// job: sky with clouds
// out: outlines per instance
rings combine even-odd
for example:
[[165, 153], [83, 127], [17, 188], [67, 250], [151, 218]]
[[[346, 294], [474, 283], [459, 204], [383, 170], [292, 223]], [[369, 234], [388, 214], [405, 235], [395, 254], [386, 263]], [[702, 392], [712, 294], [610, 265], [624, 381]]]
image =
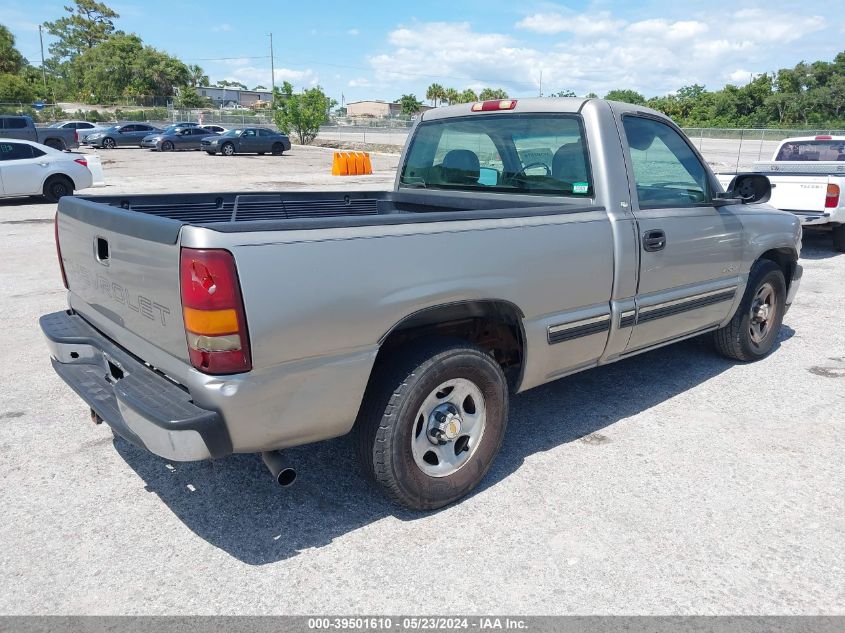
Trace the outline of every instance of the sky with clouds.
[[[705, 2], [679, 2], [670, 0], [566, 2], [482, 0], [425, 0], [413, 3], [361, 2], [283, 2], [249, 3], [146, 0], [142, 3], [105, 1], [121, 14], [117, 27], [140, 35], [145, 42], [203, 67], [212, 79], [239, 80], [251, 86], [270, 83], [269, 32], [274, 34], [276, 82], [289, 81], [298, 89], [320, 84], [336, 100], [391, 99], [410, 92], [423, 99], [426, 87], [433, 82], [457, 88], [503, 87], [513, 96], [529, 96], [566, 90], [603, 94], [612, 88], [632, 88], [649, 96], [665, 94], [695, 82], [715, 90], [726, 83], [743, 84], [754, 74], [791, 66], [800, 61], [829, 60], [845, 49], [844, 22], [830, 19], [831, 2], [818, 0], [749, 2], [716, 0]], [[13, 30], [22, 53], [36, 64], [39, 60], [38, 23], [60, 17], [67, 2], [0, 0], [0, 22]]]

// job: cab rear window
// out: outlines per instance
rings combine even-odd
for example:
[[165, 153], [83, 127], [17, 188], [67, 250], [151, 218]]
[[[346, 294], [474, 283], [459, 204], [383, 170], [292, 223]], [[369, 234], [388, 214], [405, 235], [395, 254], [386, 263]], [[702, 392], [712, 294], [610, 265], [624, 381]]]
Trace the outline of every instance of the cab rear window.
[[826, 161], [845, 162], [845, 140], [809, 140], [784, 143], [777, 154], [776, 161]]
[[580, 116], [563, 114], [490, 114], [423, 122], [417, 128], [401, 171], [400, 186], [439, 189], [583, 197], [591, 197], [594, 193], [586, 141]]

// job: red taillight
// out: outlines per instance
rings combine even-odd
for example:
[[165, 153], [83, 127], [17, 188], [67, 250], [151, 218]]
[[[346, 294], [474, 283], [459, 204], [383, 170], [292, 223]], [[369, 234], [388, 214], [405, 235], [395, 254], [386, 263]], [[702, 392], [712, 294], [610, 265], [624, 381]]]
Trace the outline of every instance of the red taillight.
[[474, 103], [471, 109], [473, 112], [490, 111], [511, 110], [515, 108], [517, 104], [516, 100], [505, 99], [503, 100], [498, 100], [486, 101]]
[[830, 135], [817, 135], [816, 137], [815, 135], [815, 140], [832, 140], [832, 136]]
[[78, 159], [74, 159], [74, 162], [86, 167], [88, 166], [88, 163], [86, 158], [76, 158]]
[[78, 129], [74, 129], [74, 135], [76, 144], [77, 143], [79, 143], [79, 133]]
[[58, 221], [58, 211], [54, 217], [54, 235], [55, 243], [63, 284], [66, 289], [69, 288], [66, 274], [63, 262], [59, 238]]
[[825, 208], [837, 208], [839, 205], [840, 191], [840, 187], [835, 184], [828, 184], [827, 187], [825, 203]]
[[245, 313], [234, 258], [230, 252], [222, 249], [201, 249], [183, 248], [180, 257], [180, 280], [183, 315], [191, 363], [196, 369], [209, 374], [229, 374], [250, 371], [252, 367]]

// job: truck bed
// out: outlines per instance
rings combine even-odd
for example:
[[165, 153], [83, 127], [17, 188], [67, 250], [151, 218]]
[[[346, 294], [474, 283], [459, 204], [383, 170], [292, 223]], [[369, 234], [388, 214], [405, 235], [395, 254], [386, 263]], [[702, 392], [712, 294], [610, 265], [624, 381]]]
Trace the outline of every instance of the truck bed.
[[[205, 193], [75, 197], [62, 199], [60, 212], [94, 224], [102, 223], [105, 215], [111, 216], [110, 228], [165, 243], [175, 243], [180, 228], [185, 225], [203, 226], [221, 232], [243, 232], [311, 229], [497, 218], [504, 217], [546, 215], [599, 209], [592, 205], [564, 203], [558, 198], [541, 198], [533, 195], [531, 200], [519, 201], [510, 196], [495, 200], [457, 193], [453, 195], [413, 190], [409, 191], [391, 191], [257, 192]], [[115, 213], [108, 213], [104, 205], [113, 209]]]

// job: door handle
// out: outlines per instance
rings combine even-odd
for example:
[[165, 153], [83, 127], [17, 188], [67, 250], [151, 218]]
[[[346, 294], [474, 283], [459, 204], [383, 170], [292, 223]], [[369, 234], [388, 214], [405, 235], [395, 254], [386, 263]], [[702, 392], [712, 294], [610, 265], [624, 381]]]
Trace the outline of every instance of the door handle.
[[652, 230], [644, 232], [642, 240], [643, 249], [648, 252], [653, 252], [663, 250], [666, 245], [666, 236], [664, 230]]
[[40, 162], [42, 163], [38, 163], [39, 166], [44, 168], [48, 167], [50, 163], [46, 162]]

